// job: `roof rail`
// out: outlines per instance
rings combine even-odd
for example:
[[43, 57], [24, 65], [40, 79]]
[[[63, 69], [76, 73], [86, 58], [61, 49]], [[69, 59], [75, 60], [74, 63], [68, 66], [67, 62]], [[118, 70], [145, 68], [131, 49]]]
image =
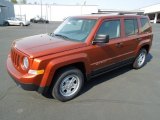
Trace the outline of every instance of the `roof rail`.
[[144, 11], [125, 11], [111, 10], [104, 10], [100, 9], [99, 8], [98, 13], [91, 13], [94, 14], [113, 14], [122, 15], [131, 14], [134, 15], [132, 14], [137, 15], [144, 15]]

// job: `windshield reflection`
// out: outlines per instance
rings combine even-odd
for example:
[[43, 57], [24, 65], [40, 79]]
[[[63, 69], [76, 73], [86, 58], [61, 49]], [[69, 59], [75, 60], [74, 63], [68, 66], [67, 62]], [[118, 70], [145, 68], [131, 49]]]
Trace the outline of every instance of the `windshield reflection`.
[[74, 18], [69, 18], [65, 20], [54, 32], [54, 36], [57, 36], [72, 40], [74, 41], [81, 42], [85, 41], [92, 29], [96, 22], [96, 20], [94, 19], [90, 19]]

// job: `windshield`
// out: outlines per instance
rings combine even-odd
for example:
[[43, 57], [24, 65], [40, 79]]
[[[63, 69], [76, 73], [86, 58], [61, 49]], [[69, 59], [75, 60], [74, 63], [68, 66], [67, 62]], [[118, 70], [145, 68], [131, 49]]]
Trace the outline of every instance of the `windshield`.
[[56, 36], [63, 37], [63, 38], [68, 39], [74, 41], [81, 42], [85, 41], [92, 29], [96, 22], [96, 20], [95, 19], [91, 19], [75, 18], [70, 18], [66, 19], [54, 32], [55, 37]]

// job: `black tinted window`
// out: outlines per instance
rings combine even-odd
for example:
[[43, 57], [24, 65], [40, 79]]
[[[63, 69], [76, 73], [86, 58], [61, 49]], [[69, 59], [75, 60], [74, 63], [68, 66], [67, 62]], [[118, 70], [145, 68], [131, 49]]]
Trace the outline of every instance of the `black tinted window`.
[[124, 21], [125, 25], [125, 35], [128, 36], [133, 35], [137, 33], [138, 33], [138, 28], [137, 19], [127, 19]]
[[109, 35], [110, 39], [116, 38], [120, 37], [120, 20], [113, 20], [111, 21], [107, 21], [103, 22], [98, 32], [98, 34], [105, 34]]
[[149, 22], [147, 18], [142, 18], [140, 19], [141, 23], [141, 25], [142, 29], [141, 27], [142, 31], [143, 32], [150, 32], [150, 27]]

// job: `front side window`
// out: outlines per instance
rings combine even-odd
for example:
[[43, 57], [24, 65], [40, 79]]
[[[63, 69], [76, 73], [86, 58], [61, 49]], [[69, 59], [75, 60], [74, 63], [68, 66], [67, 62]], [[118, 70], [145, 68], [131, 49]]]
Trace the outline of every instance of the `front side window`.
[[96, 22], [96, 20], [95, 19], [91, 19], [75, 18], [70, 18], [66, 19], [54, 32], [54, 35], [57, 36], [64, 37], [62, 38], [67, 38], [69, 40], [82, 42], [85, 41], [92, 29]]
[[134, 35], [138, 33], [138, 26], [137, 19], [126, 19], [124, 20], [125, 30], [125, 35], [127, 36]]
[[146, 33], [144, 32], [150, 32], [150, 27], [149, 22], [147, 18], [142, 18], [140, 19], [141, 23], [141, 28], [142, 26], [141, 30], [142, 28], [142, 32]]
[[120, 20], [109, 20], [111, 21], [107, 21], [103, 22], [101, 26], [100, 25], [100, 29], [99, 29], [97, 34], [100, 34], [109, 35], [109, 38], [112, 39], [120, 37]]

